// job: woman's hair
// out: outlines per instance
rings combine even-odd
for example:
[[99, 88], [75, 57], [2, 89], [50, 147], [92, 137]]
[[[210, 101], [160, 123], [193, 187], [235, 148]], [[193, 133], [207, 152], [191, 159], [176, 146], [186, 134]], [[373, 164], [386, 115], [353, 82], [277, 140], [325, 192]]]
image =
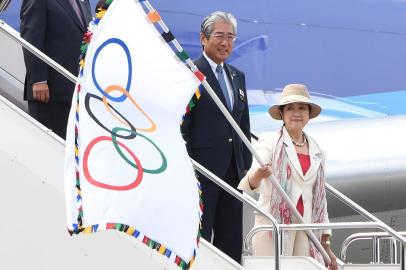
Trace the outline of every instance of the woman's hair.
[[214, 29], [214, 24], [217, 22], [225, 22], [231, 24], [233, 28], [234, 35], [238, 34], [237, 33], [237, 21], [235, 17], [230, 13], [225, 12], [221, 11], [216, 11], [206, 16], [201, 24], [201, 33], [205, 33], [204, 34], [207, 38], [210, 36]]

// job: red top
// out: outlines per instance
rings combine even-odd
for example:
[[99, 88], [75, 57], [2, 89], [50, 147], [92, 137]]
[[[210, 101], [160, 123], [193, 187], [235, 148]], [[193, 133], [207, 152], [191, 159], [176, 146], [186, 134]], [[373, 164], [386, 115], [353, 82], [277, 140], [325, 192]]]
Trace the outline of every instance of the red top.
[[[306, 174], [310, 166], [310, 156], [305, 154], [299, 154], [299, 153], [297, 154], [299, 159], [303, 174], [304, 175]], [[304, 206], [302, 197], [301, 195], [298, 201], [296, 207], [299, 213], [303, 216], [304, 210]]]
[[306, 174], [311, 164], [310, 163], [310, 156], [305, 154], [299, 154], [299, 153], [297, 154], [299, 159], [303, 174], [304, 175]]

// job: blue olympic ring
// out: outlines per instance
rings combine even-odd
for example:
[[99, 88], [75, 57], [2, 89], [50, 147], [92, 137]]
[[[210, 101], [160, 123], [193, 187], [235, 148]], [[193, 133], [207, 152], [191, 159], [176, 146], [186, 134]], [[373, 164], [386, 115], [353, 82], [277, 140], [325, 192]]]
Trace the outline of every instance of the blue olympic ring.
[[128, 79], [127, 84], [125, 89], [129, 92], [130, 90], [132, 78], [132, 65], [130, 52], [126, 44], [121, 40], [117, 38], [113, 38], [106, 40], [103, 44], [98, 47], [94, 55], [93, 61], [92, 64], [92, 77], [94, 84], [99, 92], [109, 99], [116, 102], [121, 102], [123, 101], [128, 97], [124, 94], [118, 97], [114, 97], [110, 95], [103, 90], [98, 83], [96, 79], [95, 71], [96, 61], [99, 54], [102, 49], [109, 44], [113, 43], [117, 44], [122, 47], [126, 55], [128, 63]]

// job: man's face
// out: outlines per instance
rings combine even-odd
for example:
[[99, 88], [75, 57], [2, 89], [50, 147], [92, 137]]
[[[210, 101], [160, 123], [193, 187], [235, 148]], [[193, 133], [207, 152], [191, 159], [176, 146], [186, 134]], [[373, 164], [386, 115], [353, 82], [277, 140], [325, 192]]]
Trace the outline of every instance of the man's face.
[[212, 60], [217, 64], [224, 62], [230, 55], [232, 51], [234, 43], [234, 34], [232, 25], [228, 23], [219, 21], [221, 22], [215, 22], [213, 32], [207, 37], [202, 33], [200, 33], [200, 38], [201, 42], [204, 47], [204, 51], [208, 57]]

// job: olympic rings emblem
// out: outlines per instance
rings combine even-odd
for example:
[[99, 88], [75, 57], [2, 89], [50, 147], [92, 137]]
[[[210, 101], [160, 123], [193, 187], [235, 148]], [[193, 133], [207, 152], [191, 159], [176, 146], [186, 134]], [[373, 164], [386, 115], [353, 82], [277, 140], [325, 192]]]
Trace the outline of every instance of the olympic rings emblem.
[[[130, 94], [130, 90], [132, 82], [132, 71], [133, 71], [130, 51], [125, 43], [121, 40], [117, 38], [111, 38], [102, 43], [96, 50], [92, 64], [92, 72], [91, 72], [93, 83], [96, 88], [103, 96], [103, 98], [91, 93], [85, 94], [85, 109], [89, 116], [96, 124], [109, 133], [112, 136], [99, 136], [95, 138], [87, 145], [83, 155], [83, 172], [85, 177], [89, 183], [97, 187], [110, 190], [121, 191], [126, 191], [134, 189], [139, 186], [142, 181], [144, 173], [155, 174], [159, 174], [165, 171], [168, 163], [163, 151], [158, 146], [158, 145], [149, 138], [138, 131], [149, 132], [154, 132], [158, 128], [153, 120], [141, 107]], [[109, 184], [93, 178], [89, 170], [89, 158], [91, 151], [96, 144], [104, 141], [111, 141], [119, 156], [128, 164], [137, 171], [136, 177], [130, 184], [118, 186], [119, 185]], [[95, 68], [97, 63], [97, 59], [101, 51], [106, 48], [110, 44], [117, 44], [122, 48], [126, 55], [128, 67], [128, 73], [126, 87], [115, 84], [108, 86], [103, 90], [97, 80]], [[141, 163], [133, 150], [118, 139], [130, 140], [138, 138], [136, 137], [145, 139], [148, 142], [157, 150], [161, 158], [161, 164], [159, 167], [150, 169], [143, 168]], [[108, 100], [116, 102], [124, 102], [128, 99], [134, 107], [148, 120], [150, 126], [144, 127], [136, 127], [121, 113], [110, 104]], [[91, 99], [102, 101], [106, 109], [119, 124], [123, 124], [129, 128], [124, 128], [119, 126], [115, 127], [110, 130], [92, 111], [90, 104]], [[122, 94], [117, 97], [109, 95], [114, 91], [118, 91]], [[124, 154], [123, 149], [128, 153], [132, 160]], [[123, 135], [120, 132], [128, 133]]]

